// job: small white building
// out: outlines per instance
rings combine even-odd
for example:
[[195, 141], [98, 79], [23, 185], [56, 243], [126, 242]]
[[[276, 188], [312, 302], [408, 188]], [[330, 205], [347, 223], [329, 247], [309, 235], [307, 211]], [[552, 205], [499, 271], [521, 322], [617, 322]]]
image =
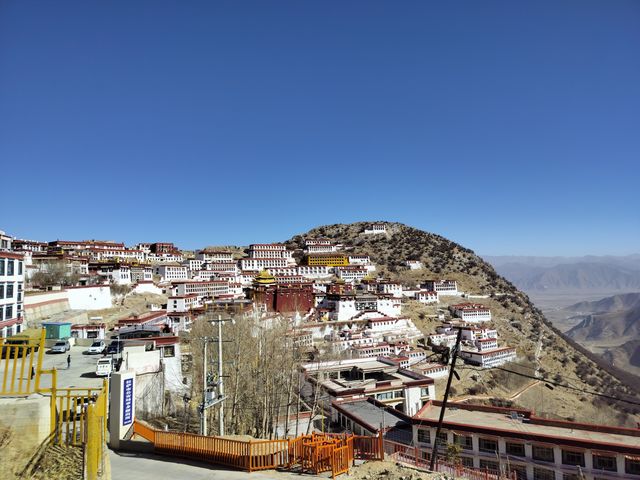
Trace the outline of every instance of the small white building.
[[473, 343], [480, 339], [491, 339], [489, 338], [498, 339], [498, 334], [496, 329], [483, 328], [479, 328], [474, 326], [466, 326], [461, 329], [462, 330], [461, 339]]
[[330, 277], [331, 273], [330, 267], [322, 265], [313, 266], [305, 265], [299, 265], [297, 268], [297, 274], [302, 276], [308, 279], [318, 279]]
[[71, 337], [78, 339], [86, 339], [84, 340], [95, 339], [100, 340], [105, 338], [106, 325], [103, 323], [91, 323], [87, 324], [75, 324], [71, 326]]
[[429, 345], [437, 346], [441, 346], [452, 347], [456, 344], [457, 338], [457, 334], [453, 333], [454, 334], [448, 333], [435, 333], [437, 334], [432, 334], [427, 337]]
[[386, 232], [386, 224], [382, 223], [374, 223], [369, 226], [369, 228], [365, 228], [364, 233], [367, 234], [385, 234]]
[[273, 267], [286, 267], [290, 264], [288, 258], [278, 257], [271, 258], [267, 257], [251, 257], [247, 258], [244, 258], [239, 261], [241, 271], [254, 271], [258, 272], [263, 270], [267, 270]]
[[234, 262], [233, 253], [227, 251], [213, 250], [205, 250], [198, 250], [195, 255], [195, 259], [206, 263], [221, 262]]
[[342, 267], [335, 267], [335, 272], [336, 276], [341, 279], [348, 283], [358, 283], [367, 276], [368, 272], [366, 268], [361, 266], [344, 266]]
[[[295, 264], [295, 260], [293, 258], [293, 251], [287, 249], [284, 244], [250, 244], [248, 254], [249, 258], [260, 259], [285, 259], [287, 264]], [[279, 265], [271, 265], [275, 267]]]
[[487, 338], [483, 339], [478, 339], [475, 341], [475, 345], [479, 352], [484, 352], [497, 349], [498, 347], [498, 342], [497, 338]]
[[423, 268], [423, 264], [421, 261], [417, 260], [406, 260], [405, 265], [411, 270], [419, 270]]
[[421, 288], [431, 291], [436, 291], [439, 295], [454, 296], [458, 296], [462, 294], [457, 287], [457, 282], [454, 280], [442, 279], [440, 280], [426, 280], [421, 286]]
[[492, 320], [490, 308], [485, 306], [485, 305], [473, 303], [463, 303], [461, 304], [451, 305], [449, 308], [451, 312], [465, 322], [471, 323], [488, 322]]
[[160, 276], [162, 281], [187, 280], [188, 278], [188, 271], [187, 267], [181, 265], [173, 264], [161, 264], [155, 266], [154, 271], [155, 274]]
[[489, 368], [499, 366], [516, 359], [516, 349], [511, 347], [504, 347], [502, 348], [497, 348], [492, 350], [484, 351], [470, 350], [464, 349], [460, 351], [460, 358], [464, 359], [467, 363], [479, 366], [483, 368]]
[[172, 296], [182, 296], [194, 294], [201, 300], [204, 298], [214, 298], [230, 294], [229, 293], [229, 283], [225, 281], [177, 281], [172, 283]]
[[441, 363], [434, 362], [422, 361], [411, 366], [411, 370], [431, 378], [435, 379], [445, 377], [449, 374], [449, 366]]
[[378, 283], [378, 292], [391, 295], [395, 298], [402, 298], [402, 293], [403, 289], [401, 283], [389, 282], [384, 281]]
[[0, 336], [5, 337], [12, 336], [23, 331], [24, 279], [25, 272], [23, 255], [6, 251], [0, 251]]
[[95, 261], [106, 261], [110, 260], [125, 261], [130, 261], [145, 262], [145, 254], [143, 251], [123, 248], [110, 248], [92, 247], [94, 246], [86, 248], [86, 251], [91, 259]]
[[332, 244], [323, 245], [317, 244], [319, 245], [307, 245], [305, 249], [305, 253], [309, 254], [326, 253], [332, 253], [338, 250], [337, 246]]
[[426, 290], [421, 290], [416, 292], [415, 296], [416, 300], [423, 304], [438, 303], [439, 299], [438, 292]]
[[194, 294], [188, 294], [190, 295], [176, 296], [169, 296], [167, 304], [167, 312], [171, 313], [178, 312], [187, 312], [192, 309], [202, 306], [202, 305], [198, 298], [198, 295]]
[[352, 265], [370, 265], [371, 263], [370, 257], [369, 255], [359, 254], [353, 254], [348, 256], [349, 264]]

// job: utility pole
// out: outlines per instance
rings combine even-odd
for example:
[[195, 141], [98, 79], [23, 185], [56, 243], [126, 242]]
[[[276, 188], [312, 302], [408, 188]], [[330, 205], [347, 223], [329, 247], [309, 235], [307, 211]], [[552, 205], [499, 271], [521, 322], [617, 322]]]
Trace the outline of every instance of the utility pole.
[[[222, 322], [221, 315], [218, 315], [218, 361], [218, 399], [224, 399], [223, 371], [222, 348]], [[221, 400], [219, 408], [219, 435], [223, 437], [225, 433], [224, 424], [224, 402]]]
[[219, 314], [217, 320], [209, 320], [209, 322], [216, 322], [218, 327], [218, 334], [217, 338], [218, 348], [218, 379], [216, 383], [217, 393], [217, 398], [212, 399], [208, 389], [209, 387], [207, 367], [208, 363], [207, 354], [207, 343], [216, 339], [209, 337], [203, 337], [203, 387], [202, 402], [200, 406], [201, 424], [201, 435], [207, 435], [207, 429], [206, 410], [209, 408], [219, 404], [219, 436], [225, 435], [224, 420], [224, 408], [223, 403], [225, 399], [224, 395], [222, 345], [223, 341], [222, 334], [222, 324], [226, 321], [230, 321], [235, 324], [234, 318], [223, 320]]
[[448, 399], [456, 362], [460, 346], [462, 330], [462, 328], [458, 327], [456, 342], [452, 354], [450, 371], [442, 404], [437, 428], [430, 461], [430, 469], [432, 472], [435, 468], [436, 458], [437, 458], [439, 435], [441, 431]]
[[200, 407], [201, 413], [200, 411], [201, 419], [200, 434], [206, 436], [207, 434], [207, 423], [206, 414], [207, 394], [208, 385], [207, 372], [207, 346], [209, 339], [208, 337], [203, 337], [203, 384], [202, 403]]

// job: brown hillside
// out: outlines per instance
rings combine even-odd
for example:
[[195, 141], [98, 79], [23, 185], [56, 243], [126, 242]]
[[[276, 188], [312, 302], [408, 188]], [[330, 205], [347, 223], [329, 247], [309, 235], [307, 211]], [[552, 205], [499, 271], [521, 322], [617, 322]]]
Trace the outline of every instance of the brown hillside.
[[[497, 370], [478, 371], [469, 367], [460, 368], [462, 379], [455, 386], [457, 396], [471, 395], [483, 400], [494, 398], [506, 400], [523, 407], [536, 410], [538, 414], [553, 417], [572, 418], [587, 422], [601, 422], [635, 426], [640, 409], [637, 405], [579, 392], [584, 390], [638, 402], [638, 393], [632, 390], [629, 378], [571, 340], [566, 338], [547, 321], [541, 311], [532, 304], [527, 295], [520, 291], [472, 251], [443, 237], [401, 224], [386, 222], [388, 234], [364, 235], [363, 231], [370, 223], [359, 222], [351, 224], [339, 224], [317, 227], [286, 242], [290, 248], [302, 249], [306, 238], [326, 237], [344, 245], [350, 252], [370, 255], [381, 274], [409, 285], [431, 278], [451, 278], [457, 280], [461, 290], [476, 295], [487, 295], [487, 298], [473, 300], [491, 306], [494, 326], [498, 329], [501, 343], [517, 347], [519, 360], [515, 366], [505, 366], [534, 376], [536, 370], [548, 380], [568, 387], [556, 387], [553, 391], [536, 384], [520, 394], [520, 389], [535, 381]], [[430, 333], [435, 323], [436, 307], [426, 307], [408, 299], [403, 309], [425, 333]], [[408, 271], [403, 265], [406, 260], [421, 260], [425, 266], [423, 270]], [[441, 303], [445, 305], [460, 299], [444, 297]]]

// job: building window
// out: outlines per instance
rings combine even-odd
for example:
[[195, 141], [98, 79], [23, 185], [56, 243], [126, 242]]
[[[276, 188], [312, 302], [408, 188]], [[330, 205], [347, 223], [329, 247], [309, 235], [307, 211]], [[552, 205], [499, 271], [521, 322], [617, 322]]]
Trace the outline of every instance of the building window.
[[516, 479], [519, 480], [527, 480], [527, 474], [526, 467], [521, 465], [515, 465], [511, 464], [508, 468], [512, 474], [515, 473], [516, 475]]
[[493, 472], [495, 472], [499, 471], [499, 465], [497, 462], [483, 459], [481, 459], [479, 464], [481, 469], [487, 469]]
[[14, 260], [8, 260], [7, 263], [7, 276], [13, 276], [14, 274]]
[[6, 298], [13, 298], [14, 290], [14, 285], [11, 283], [10, 283], [6, 285]]
[[625, 457], [625, 473], [627, 474], [640, 475], [640, 457]]
[[0, 284], [0, 299], [4, 299], [5, 297], [5, 286], [4, 284]]
[[585, 466], [584, 452], [580, 451], [562, 450], [562, 463], [565, 465], [577, 465], [583, 467]]
[[418, 429], [418, 442], [428, 444], [430, 444], [430, 431], [426, 429]]
[[492, 453], [498, 451], [498, 444], [496, 440], [484, 438], [480, 438], [479, 441], [479, 450], [483, 452], [488, 452]]
[[376, 395], [376, 398], [379, 400], [388, 400], [393, 399], [393, 392], [383, 392], [385, 393], [380, 393]]
[[548, 462], [554, 462], [555, 460], [553, 447], [546, 447], [538, 445], [533, 445], [532, 450], [532, 459], [536, 460]]
[[18, 275], [22, 275], [23, 271], [23, 263], [24, 262], [20, 261], [18, 263]]
[[460, 435], [454, 434], [454, 438], [455, 444], [459, 445], [462, 449], [467, 450], [473, 450], [473, 445], [471, 436]]
[[555, 472], [552, 470], [545, 469], [536, 467], [535, 469], [534, 467], [534, 474], [533, 479], [536, 480], [555, 480]]
[[0, 275], [4, 275], [5, 273], [5, 260], [1, 258], [0, 259]]
[[421, 397], [426, 397], [430, 396], [429, 389], [428, 387], [422, 387], [421, 390]]
[[13, 315], [13, 307], [12, 305], [8, 305], [4, 308], [6, 308], [5, 313], [5, 318], [7, 319], [11, 319]]
[[473, 457], [471, 457], [461, 456], [460, 459], [461, 462], [464, 467], [470, 468], [474, 468], [474, 464]]
[[525, 457], [525, 448], [524, 444], [520, 443], [506, 442], [506, 453], [509, 455], [521, 457]]
[[443, 445], [448, 443], [448, 432], [441, 431], [437, 436], [438, 441], [439, 445]]
[[617, 461], [615, 456], [602, 455], [594, 454], [593, 457], [593, 468], [598, 470], [613, 471], [613, 472], [617, 471]]
[[163, 348], [163, 358], [168, 358], [175, 357], [175, 347], [173, 346], [167, 346]]

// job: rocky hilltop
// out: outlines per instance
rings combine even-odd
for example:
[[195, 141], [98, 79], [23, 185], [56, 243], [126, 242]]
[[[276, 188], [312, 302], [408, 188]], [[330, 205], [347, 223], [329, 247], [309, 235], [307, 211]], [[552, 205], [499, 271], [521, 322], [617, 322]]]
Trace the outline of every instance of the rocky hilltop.
[[[368, 254], [376, 265], [378, 274], [407, 285], [414, 285], [422, 280], [437, 278], [456, 279], [461, 290], [479, 297], [472, 300], [490, 306], [493, 316], [493, 326], [498, 330], [501, 343], [518, 348], [518, 361], [505, 368], [523, 374], [519, 375], [498, 369], [478, 370], [464, 366], [460, 368], [461, 378], [453, 387], [458, 400], [467, 399], [505, 405], [515, 405], [536, 410], [538, 414], [587, 422], [610, 423], [634, 426], [639, 419], [640, 407], [617, 399], [624, 399], [639, 402], [638, 393], [633, 390], [634, 381], [570, 339], [565, 337], [547, 321], [541, 311], [532, 304], [527, 295], [497, 273], [493, 267], [470, 250], [441, 236], [398, 223], [385, 222], [386, 234], [367, 235], [362, 232], [372, 223], [359, 222], [350, 224], [337, 224], [318, 227], [292, 238], [286, 242], [291, 249], [303, 249], [306, 239], [324, 237], [343, 245], [348, 253]], [[448, 306], [446, 296], [438, 307], [428, 307], [411, 300], [406, 301], [403, 310], [427, 335], [438, 324], [437, 309]], [[420, 260], [424, 266], [421, 270], [410, 270], [405, 267], [406, 260]], [[548, 381], [548, 385], [527, 377], [537, 375]], [[613, 398], [590, 394], [584, 392], [596, 392]], [[449, 302], [457, 302], [460, 298], [450, 298]]]

